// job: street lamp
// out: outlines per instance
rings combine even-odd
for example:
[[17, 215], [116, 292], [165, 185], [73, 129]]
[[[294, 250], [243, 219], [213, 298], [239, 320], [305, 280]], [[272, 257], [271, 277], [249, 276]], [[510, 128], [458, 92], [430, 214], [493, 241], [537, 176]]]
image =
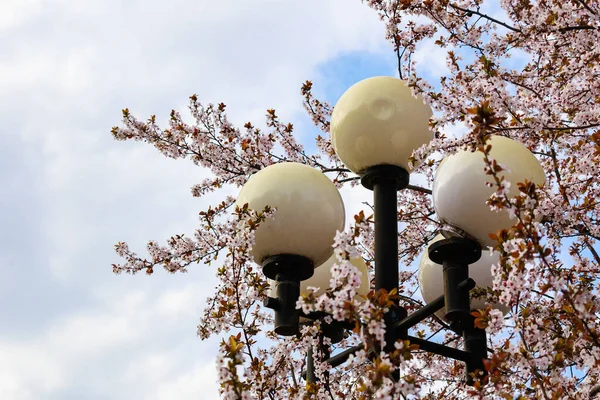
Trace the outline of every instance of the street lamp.
[[[476, 304], [470, 302], [470, 292], [477, 285], [473, 277], [481, 280], [480, 287], [492, 286], [491, 271], [488, 275], [474, 272], [484, 246], [491, 245], [488, 234], [514, 225], [514, 216], [491, 211], [486, 201], [495, 189], [485, 185], [492, 178], [484, 172], [485, 165], [483, 152], [460, 151], [441, 162], [436, 173], [433, 190], [433, 201], [438, 218], [450, 229], [442, 231], [443, 235], [430, 244], [422, 262], [419, 281], [427, 304], [409, 315], [397, 300], [384, 317], [386, 331], [384, 351], [392, 351], [397, 340], [408, 340], [422, 350], [465, 362], [468, 382], [472, 382], [475, 371], [484, 374], [483, 360], [487, 358], [486, 331], [476, 328], [470, 312]], [[374, 232], [375, 290], [398, 290], [398, 242], [397, 191], [409, 186], [410, 158], [414, 150], [427, 143], [434, 137], [428, 126], [432, 111], [420, 98], [414, 98], [405, 82], [391, 77], [373, 77], [356, 83], [343, 94], [335, 106], [331, 119], [331, 140], [336, 153], [350, 170], [360, 176], [362, 185], [374, 192]], [[300, 313], [296, 308], [302, 282], [310, 278], [317, 267], [331, 257], [335, 232], [344, 228], [344, 207], [340, 196], [332, 182], [317, 170], [298, 163], [282, 163], [267, 167], [253, 176], [241, 191], [236, 203], [259, 210], [268, 205], [277, 208], [274, 217], [257, 228], [253, 253], [255, 262], [262, 265], [264, 274], [275, 282], [275, 293], [264, 304], [275, 311], [275, 332], [282, 335], [298, 334]], [[537, 184], [545, 183], [544, 172], [534, 156], [520, 143], [503, 137], [493, 137], [487, 141], [492, 147], [488, 155], [506, 168], [503, 174], [511, 186], [509, 193], [513, 197], [517, 192], [516, 183], [527, 179]], [[439, 312], [464, 339], [464, 351], [408, 335], [408, 329]], [[334, 368], [362, 347], [358, 346], [326, 359]], [[326, 287], [321, 283], [312, 286]]]
[[295, 335], [298, 330], [299, 312], [296, 308], [296, 303], [300, 293], [300, 283], [313, 275], [315, 266], [319, 266], [333, 254], [332, 244], [336, 231], [344, 229], [345, 214], [343, 201], [337, 189], [331, 181], [319, 171], [309, 166], [298, 163], [278, 163], [270, 166], [253, 175], [243, 187], [237, 199], [237, 204], [248, 204], [249, 209], [262, 210], [268, 205], [276, 208], [274, 217], [262, 223], [256, 231], [252, 254], [255, 261], [263, 267], [263, 273], [269, 278], [277, 282], [277, 297], [272, 300], [270, 305], [275, 311], [275, 333], [282, 335]]
[[[475, 281], [477, 285], [470, 293], [470, 306], [471, 310], [480, 309], [484, 309], [489, 305], [491, 308], [500, 310], [505, 315], [508, 311], [508, 307], [505, 305], [496, 301], [489, 302], [487, 296], [488, 292], [493, 286], [493, 276], [491, 271], [492, 265], [499, 262], [499, 255], [497, 252], [492, 254], [488, 251], [482, 250], [481, 259], [468, 266], [469, 277]], [[418, 270], [418, 283], [421, 294], [425, 303], [430, 304], [444, 294], [444, 287], [443, 272], [439, 264], [434, 263], [429, 257], [428, 250], [431, 245], [445, 238], [442, 234], [438, 234], [430, 242], [426, 250], [421, 257]], [[443, 320], [446, 320], [443, 307], [435, 314]]]

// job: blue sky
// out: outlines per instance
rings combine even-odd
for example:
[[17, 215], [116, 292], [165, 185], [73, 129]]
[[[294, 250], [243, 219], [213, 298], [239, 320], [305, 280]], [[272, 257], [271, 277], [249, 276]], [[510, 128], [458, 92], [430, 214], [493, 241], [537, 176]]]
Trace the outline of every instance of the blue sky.
[[[120, 121], [121, 109], [127, 107], [141, 119], [155, 113], [163, 122], [173, 107], [185, 112], [188, 96], [196, 92], [203, 102], [226, 102], [233, 121], [263, 123], [266, 108], [276, 108], [281, 117], [294, 123], [303, 138], [315, 133], [301, 105], [300, 86], [307, 79], [313, 80], [316, 92], [332, 103], [351, 84], [370, 75], [394, 75], [396, 64], [377, 15], [359, 1], [336, 0], [300, 2], [209, 0], [140, 1], [4, 0], [0, 3], [0, 227], [0, 305], [0, 398], [8, 400], [43, 399], [218, 399], [214, 361], [218, 341], [199, 341], [195, 329], [205, 300], [214, 285], [214, 269], [200, 265], [181, 276], [158, 271], [152, 276], [113, 276], [110, 265], [119, 261], [112, 247], [121, 239], [143, 254], [147, 239], [163, 241], [173, 234], [192, 231], [197, 223], [197, 215], [209, 202], [191, 197], [190, 187], [204, 178], [205, 172], [186, 161], [166, 159], [147, 144], [114, 142], [109, 129]], [[368, 192], [346, 195], [349, 216]]]

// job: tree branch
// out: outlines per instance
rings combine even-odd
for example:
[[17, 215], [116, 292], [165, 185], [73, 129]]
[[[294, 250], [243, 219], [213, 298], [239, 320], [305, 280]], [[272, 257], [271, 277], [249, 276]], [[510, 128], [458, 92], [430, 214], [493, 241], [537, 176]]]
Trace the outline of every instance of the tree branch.
[[595, 30], [599, 29], [597, 27], [589, 26], [583, 25], [585, 26], [574, 26], [559, 28], [559, 32], [564, 33], [569, 31], [580, 30]]
[[511, 26], [505, 23], [487, 15], [480, 12], [462, 8], [454, 4], [449, 4], [450, 6], [451, 7], [464, 13], [469, 16], [472, 15], [477, 15], [490, 21], [500, 25], [514, 32], [522, 33], [520, 32], [523, 32], [519, 29]]
[[588, 5], [582, 0], [575, 0], [576, 2], [580, 4], [585, 8], [591, 13], [595, 15], [597, 15], [597, 12], [595, 11]]
[[425, 188], [409, 184], [406, 188], [411, 190], [427, 194], [431, 195], [432, 194], [432, 190]]

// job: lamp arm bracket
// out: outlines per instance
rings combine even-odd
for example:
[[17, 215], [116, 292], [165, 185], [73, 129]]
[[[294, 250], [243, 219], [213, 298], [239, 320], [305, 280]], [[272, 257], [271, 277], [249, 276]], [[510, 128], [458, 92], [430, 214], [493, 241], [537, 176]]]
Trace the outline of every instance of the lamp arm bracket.
[[466, 362], [470, 361], [472, 357], [469, 352], [454, 348], [450, 347], [423, 339], [411, 336], [407, 337], [411, 344], [419, 345], [419, 349], [446, 357], [461, 361]]
[[[409, 328], [413, 327], [425, 319], [431, 316], [444, 307], [445, 305], [444, 295], [442, 295], [394, 324], [394, 328], [400, 337], [406, 336], [406, 333]], [[476, 283], [471, 277], [459, 283], [457, 287], [458, 291], [470, 291], [476, 287]]]

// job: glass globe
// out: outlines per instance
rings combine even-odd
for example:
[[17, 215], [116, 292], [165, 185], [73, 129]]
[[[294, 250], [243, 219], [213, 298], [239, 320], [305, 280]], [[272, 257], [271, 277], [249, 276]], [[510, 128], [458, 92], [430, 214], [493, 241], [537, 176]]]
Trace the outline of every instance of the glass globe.
[[[484, 169], [485, 165], [483, 152], [460, 151], [443, 159], [436, 172], [433, 187], [433, 204], [439, 219], [462, 230], [474, 238], [483, 246], [492, 246], [496, 244], [488, 235], [502, 229], [507, 229], [515, 224], [516, 218], [511, 219], [507, 211], [492, 211], [486, 203], [487, 199], [495, 192], [496, 187], [488, 187], [485, 182], [493, 182], [493, 177], [485, 173]], [[508, 169], [499, 173], [510, 183], [509, 196], [514, 197], [519, 193], [517, 183], [522, 182], [526, 179], [537, 184], [544, 184], [546, 180], [544, 171], [536, 157], [520, 142], [500, 136], [491, 136], [487, 143], [492, 145], [489, 157], [494, 159]]]
[[[300, 287], [301, 294], [306, 293], [309, 286], [319, 288], [319, 290], [315, 291], [315, 296], [321, 296], [326, 290], [330, 288], [330, 281], [332, 277], [332, 269], [337, 260], [334, 254], [327, 261], [315, 269], [313, 276], [307, 280], [301, 282]], [[370, 276], [368, 268], [362, 257], [350, 259], [350, 263], [358, 269], [361, 273], [361, 283], [357, 290], [356, 300], [363, 300], [370, 291]]]
[[[443, 275], [443, 269], [442, 265], [434, 263], [428, 256], [428, 249], [431, 244], [443, 239], [443, 235], [437, 235], [429, 244], [421, 258], [418, 273], [418, 280], [420, 291], [425, 303], [429, 303], [444, 294]], [[480, 259], [469, 267], [469, 277], [476, 281], [477, 287], [471, 291], [471, 309], [485, 309], [488, 305], [484, 298], [474, 297], [473, 293], [482, 288], [491, 288], [493, 285], [493, 277], [491, 272], [491, 268], [494, 263], [497, 263], [499, 258], [498, 253], [490, 254], [490, 252], [484, 250]], [[492, 308], [498, 309], [504, 314], [508, 312], [508, 307], [499, 303], [491, 304]], [[435, 314], [442, 319], [445, 317], [445, 312], [443, 308]]]
[[425, 104], [421, 98], [413, 98], [410, 89], [404, 81], [393, 77], [379, 76], [363, 80], [353, 85], [340, 97], [333, 110], [330, 127], [332, 144], [337, 154], [348, 168], [358, 174], [362, 174], [367, 168], [382, 165], [394, 165], [409, 171], [408, 160], [413, 151], [432, 140], [433, 132], [429, 130], [429, 118], [433, 115], [430, 107]]
[[266, 257], [285, 254], [304, 256], [311, 260], [314, 265], [319, 265], [326, 261], [333, 253], [332, 246], [336, 232], [344, 228], [345, 216], [344, 205], [340, 194], [335, 186], [326, 176], [316, 169], [300, 163], [278, 163], [270, 166], [254, 174], [243, 187], [236, 202], [239, 207], [247, 203], [250, 209], [263, 210], [266, 205], [277, 208], [274, 217], [260, 224], [255, 233], [255, 242], [252, 248], [255, 263], [261, 264]]

